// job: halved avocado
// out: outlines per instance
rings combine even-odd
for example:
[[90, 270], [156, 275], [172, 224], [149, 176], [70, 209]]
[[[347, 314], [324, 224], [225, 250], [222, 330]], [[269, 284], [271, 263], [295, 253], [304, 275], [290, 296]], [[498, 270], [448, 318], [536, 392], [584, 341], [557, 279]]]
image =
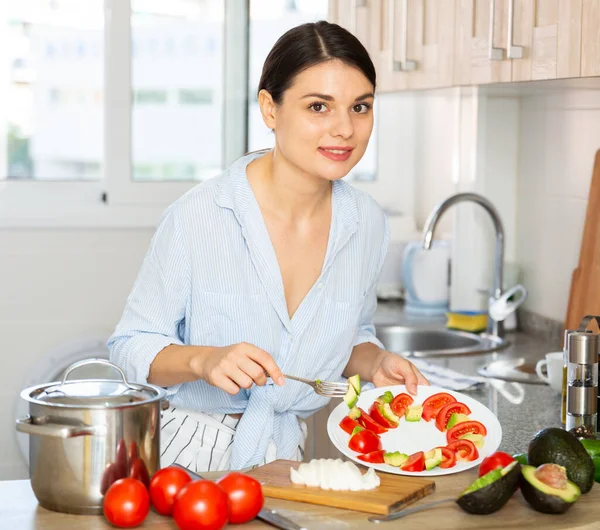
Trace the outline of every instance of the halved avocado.
[[546, 463], [553, 463], [563, 466], [566, 470], [568, 479], [576, 484], [580, 489], [582, 493], [587, 493], [592, 488], [594, 481], [595, 467], [593, 461], [580, 441], [572, 434], [560, 428], [547, 428], [538, 432], [530, 442], [528, 449], [528, 463], [536, 467]]
[[536, 510], [543, 513], [558, 514], [563, 513], [567, 510], [579, 499], [581, 492], [579, 488], [575, 483], [568, 481], [565, 489], [560, 489], [550, 486], [539, 480], [536, 474], [537, 468], [533, 466], [525, 465], [522, 468], [522, 475], [520, 481], [521, 490], [525, 499]]
[[456, 501], [460, 508], [469, 513], [483, 515], [495, 512], [504, 506], [513, 494], [516, 488], [521, 472], [521, 466], [517, 462], [513, 462], [504, 468], [494, 470], [479, 478], [465, 490], [462, 492]]

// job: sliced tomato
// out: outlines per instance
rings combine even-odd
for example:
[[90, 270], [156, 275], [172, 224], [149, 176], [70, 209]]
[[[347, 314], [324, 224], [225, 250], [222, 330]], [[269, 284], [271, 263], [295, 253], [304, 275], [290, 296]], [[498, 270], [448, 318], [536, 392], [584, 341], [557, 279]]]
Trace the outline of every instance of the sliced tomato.
[[459, 439], [448, 444], [447, 448], [455, 452], [456, 458], [458, 460], [473, 461], [479, 457], [478, 451], [475, 445], [469, 440], [463, 439]]
[[355, 427], [360, 426], [360, 425], [357, 421], [353, 419], [348, 416], [346, 416], [340, 421], [339, 426], [347, 433], [351, 435]]
[[448, 393], [442, 392], [433, 395], [424, 400], [423, 405], [423, 411], [422, 416], [425, 421], [430, 421], [436, 418], [437, 414], [441, 409], [441, 408], [450, 403], [453, 403], [457, 401], [455, 397]]
[[471, 420], [463, 422], [457, 424], [447, 431], [446, 436], [448, 443], [458, 440], [467, 434], [477, 434], [485, 436], [487, 435], [487, 430], [485, 426], [478, 421]]
[[436, 427], [442, 432], [446, 431], [446, 426], [452, 414], [455, 413], [465, 414], [466, 415], [471, 414], [471, 411], [468, 406], [463, 403], [459, 402], [452, 402], [442, 407], [439, 411], [436, 416]]
[[410, 455], [408, 460], [400, 468], [405, 471], [418, 472], [425, 470], [425, 457], [423, 451], [420, 451], [411, 455]]
[[372, 418], [363, 410], [359, 407], [361, 414], [358, 419], [358, 423], [363, 427], [377, 434], [381, 434], [386, 433], [388, 429], [378, 423]]
[[378, 435], [371, 431], [366, 429], [364, 429], [352, 435], [349, 441], [348, 445], [350, 449], [359, 453], [364, 454], [383, 449], [382, 448], [381, 440]]
[[401, 393], [394, 397], [390, 405], [393, 412], [398, 416], [403, 416], [406, 409], [409, 406], [415, 401], [410, 395], [405, 393]]
[[455, 452], [447, 447], [439, 447], [440, 450], [441, 448], [443, 460], [439, 465], [440, 468], [450, 468], [455, 466], [456, 462], [456, 456]]
[[358, 459], [365, 462], [374, 463], [384, 463], [384, 456], [385, 450], [382, 449], [365, 454], [358, 455]]
[[373, 402], [373, 403], [369, 409], [369, 414], [371, 418], [381, 425], [387, 429], [396, 428], [398, 424], [387, 419], [383, 414], [381, 409], [381, 405], [377, 402]]
[[483, 459], [479, 467], [478, 476], [480, 477], [486, 474], [491, 471], [500, 468], [504, 468], [516, 460], [513, 457], [505, 452], [498, 451]]

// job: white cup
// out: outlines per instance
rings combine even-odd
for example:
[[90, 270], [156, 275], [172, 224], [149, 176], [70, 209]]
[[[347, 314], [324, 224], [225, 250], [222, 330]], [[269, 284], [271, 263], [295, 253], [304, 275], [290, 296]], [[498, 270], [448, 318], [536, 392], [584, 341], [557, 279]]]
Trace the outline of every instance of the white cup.
[[[539, 378], [548, 384], [558, 393], [562, 393], [563, 365], [563, 351], [558, 352], [553, 352], [545, 354], [545, 359], [538, 361], [536, 365], [536, 372]], [[547, 374], [544, 373], [544, 367]]]

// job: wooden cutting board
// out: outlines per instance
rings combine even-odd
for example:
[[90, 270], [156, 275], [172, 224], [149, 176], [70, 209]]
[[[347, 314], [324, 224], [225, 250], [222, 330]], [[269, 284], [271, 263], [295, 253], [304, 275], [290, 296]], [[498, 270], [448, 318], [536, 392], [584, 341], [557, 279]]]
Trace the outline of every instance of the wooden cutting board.
[[386, 514], [397, 511], [414, 502], [432, 493], [435, 489], [435, 483], [431, 480], [390, 474], [376, 471], [382, 482], [377, 489], [366, 491], [342, 491], [338, 492], [292, 484], [290, 478], [290, 467], [297, 468], [300, 463], [295, 461], [277, 460], [246, 473], [262, 483], [263, 492], [266, 497], [302, 502], [379, 514]]
[[578, 264], [572, 275], [571, 286], [567, 310], [565, 329], [576, 329], [582, 317], [589, 314], [600, 315], [600, 150], [596, 153], [591, 182]]

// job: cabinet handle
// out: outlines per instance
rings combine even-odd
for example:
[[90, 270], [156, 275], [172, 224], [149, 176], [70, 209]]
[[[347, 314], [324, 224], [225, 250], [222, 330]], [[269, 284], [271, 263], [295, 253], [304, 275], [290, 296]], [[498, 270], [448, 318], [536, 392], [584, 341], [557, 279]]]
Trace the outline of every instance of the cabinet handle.
[[495, 17], [495, 0], [490, 0], [490, 14], [489, 43], [489, 60], [503, 60], [503, 48], [498, 48], [494, 47], [493, 42], [494, 33]]
[[350, 32], [356, 36], [357, 22], [357, 8], [362, 7], [367, 7], [367, 0], [351, 0], [350, 7]]
[[388, 20], [389, 46], [391, 53], [391, 67], [392, 71], [411, 71], [416, 69], [418, 65], [417, 61], [408, 60], [406, 56], [407, 52], [408, 36], [408, 19], [407, 15], [408, 11], [408, 0], [403, 0], [404, 15], [403, 18], [403, 37], [404, 41], [403, 46], [403, 61], [396, 61], [394, 58], [394, 39], [395, 23], [394, 25], [396, 1], [394, 0], [390, 0], [390, 12]]
[[523, 47], [519, 46], [513, 45], [514, 16], [514, 0], [509, 0], [508, 9], [508, 26], [507, 53], [507, 57], [511, 59], [521, 59], [523, 56]]
[[419, 64], [415, 61], [407, 59], [408, 39], [408, 0], [403, 0], [403, 10], [404, 14], [403, 21], [403, 27], [404, 49], [404, 55], [402, 65], [402, 70], [409, 71], [415, 70]]
[[402, 64], [400, 61], [396, 61], [394, 57], [394, 43], [395, 41], [394, 36], [395, 26], [394, 22], [395, 14], [395, 0], [389, 0], [390, 11], [388, 19], [388, 46], [390, 50], [390, 67], [392, 71], [403, 71]]

